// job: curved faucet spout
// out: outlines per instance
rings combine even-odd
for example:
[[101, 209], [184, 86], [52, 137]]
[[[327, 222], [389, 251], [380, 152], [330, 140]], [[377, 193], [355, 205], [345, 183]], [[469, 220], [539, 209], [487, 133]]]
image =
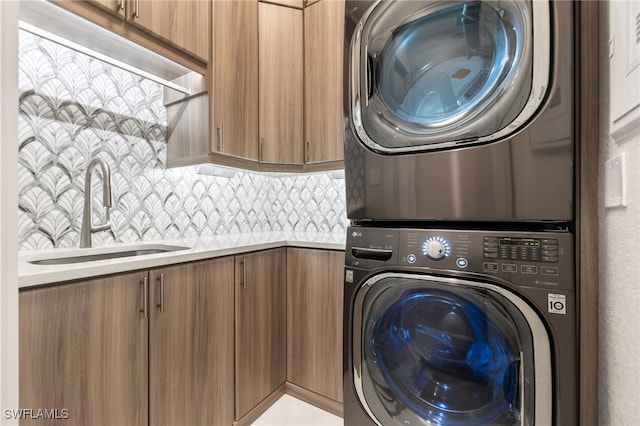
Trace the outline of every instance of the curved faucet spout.
[[[80, 248], [88, 248], [92, 246], [92, 241], [91, 234], [96, 232], [111, 229], [111, 224], [109, 221], [109, 209], [112, 205], [110, 169], [105, 160], [96, 158], [90, 162], [87, 168], [85, 179], [84, 207], [80, 239]], [[91, 186], [93, 172], [98, 165], [100, 167], [103, 181], [103, 204], [106, 214], [106, 223], [99, 225], [93, 225], [91, 215], [92, 211], [91, 202], [92, 198], [91, 193], [92, 184]]]

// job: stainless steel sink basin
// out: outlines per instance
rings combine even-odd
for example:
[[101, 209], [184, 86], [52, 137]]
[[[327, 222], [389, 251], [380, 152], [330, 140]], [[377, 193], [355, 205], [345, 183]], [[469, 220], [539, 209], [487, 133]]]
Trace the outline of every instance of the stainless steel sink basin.
[[165, 245], [155, 245], [146, 247], [142, 246], [135, 248], [124, 247], [120, 251], [86, 254], [77, 254], [61, 257], [36, 259], [27, 261], [29, 263], [39, 265], [54, 265], [78, 263], [104, 260], [127, 257], [138, 256], [170, 252], [189, 249], [189, 247]]

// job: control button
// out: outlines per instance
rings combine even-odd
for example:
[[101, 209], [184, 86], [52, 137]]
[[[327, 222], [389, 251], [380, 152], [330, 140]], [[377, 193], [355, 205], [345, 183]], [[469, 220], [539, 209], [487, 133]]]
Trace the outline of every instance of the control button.
[[545, 262], [557, 263], [558, 261], [558, 257], [556, 256], [542, 256], [542, 261]]
[[498, 256], [498, 254], [496, 253], [485, 253], [484, 257], [487, 258], [497, 258]]
[[409, 254], [407, 257], [407, 262], [412, 264], [416, 262], [416, 256], [413, 254]]
[[484, 241], [487, 242], [497, 242], [498, 240], [498, 238], [496, 237], [484, 237]]
[[558, 249], [558, 245], [543, 245], [541, 246], [542, 250], [553, 250], [557, 251]]
[[456, 263], [459, 268], [465, 268], [468, 266], [468, 262], [466, 258], [461, 258], [463, 257], [456, 259]]
[[492, 262], [483, 262], [483, 271], [486, 272], [498, 272], [498, 263]]
[[558, 245], [558, 241], [555, 239], [543, 239], [542, 242], [543, 245]]
[[484, 243], [484, 247], [487, 248], [497, 248], [498, 246], [497, 242], [489, 242], [485, 241]]
[[521, 265], [520, 269], [521, 273], [526, 274], [537, 274], [537, 266], [533, 265]]
[[490, 247], [484, 249], [485, 254], [486, 253], [497, 253], [498, 250], [496, 246], [496, 248], [488, 248]]
[[542, 253], [543, 256], [558, 256], [558, 250], [543, 250]]
[[513, 264], [502, 264], [502, 271], [504, 272], [513, 273], [517, 273], [518, 270], [517, 265]]
[[550, 275], [557, 276], [558, 274], [558, 267], [541, 266], [541, 273], [544, 275]]

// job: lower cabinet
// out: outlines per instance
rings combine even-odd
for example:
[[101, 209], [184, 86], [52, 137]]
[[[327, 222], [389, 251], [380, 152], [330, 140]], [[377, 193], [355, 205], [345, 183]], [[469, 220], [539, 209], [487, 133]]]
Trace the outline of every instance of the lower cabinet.
[[22, 418], [21, 425], [43, 425], [62, 424], [71, 426], [100, 425], [121, 425], [148, 426], [148, 389], [147, 374], [148, 352], [147, 333], [148, 323], [141, 311], [144, 299], [144, 280], [146, 273], [138, 272], [20, 292], [19, 334], [20, 356], [19, 370], [20, 382], [19, 394], [20, 408], [58, 410], [55, 414], [68, 419], [50, 420]]
[[233, 258], [190, 263], [156, 270], [123, 274], [20, 292], [20, 407], [67, 410], [68, 420], [23, 420], [20, 424], [111, 425], [233, 425], [233, 321]]
[[240, 420], [269, 395], [286, 382], [286, 248], [253, 253], [236, 257], [236, 303], [235, 322], [236, 326], [235, 347], [236, 374], [235, 389], [235, 419]]
[[149, 276], [149, 391], [150, 399], [149, 424], [154, 426], [171, 425], [231, 425], [233, 421], [233, 324], [234, 320], [233, 299], [234, 266], [231, 257], [152, 270]]
[[20, 292], [20, 409], [48, 409], [58, 419], [26, 418], [20, 424], [33, 424], [158, 426], [167, 425], [215, 425], [250, 424], [284, 388], [286, 381], [310, 394], [336, 402], [322, 407], [338, 412], [342, 399], [342, 292], [343, 251], [280, 248], [245, 254], [24, 290]]
[[287, 318], [288, 328], [287, 351], [287, 381], [315, 393], [341, 403], [343, 399], [342, 339], [343, 333], [343, 288], [344, 252], [296, 248], [287, 248]]

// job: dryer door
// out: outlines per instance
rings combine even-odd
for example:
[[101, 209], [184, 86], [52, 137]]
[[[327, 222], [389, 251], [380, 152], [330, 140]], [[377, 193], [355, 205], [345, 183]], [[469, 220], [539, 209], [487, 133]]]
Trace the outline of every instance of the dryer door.
[[545, 98], [550, 78], [550, 7], [547, 1], [393, 1], [375, 3], [362, 17], [356, 28], [351, 42], [350, 79], [351, 121], [361, 142], [376, 152], [397, 153], [441, 149], [496, 140], [511, 135], [524, 126], [537, 111]]
[[550, 343], [545, 327], [533, 309], [515, 294], [495, 285], [464, 280], [395, 273], [384, 273], [369, 279], [357, 294], [355, 312], [362, 312], [362, 318], [354, 318], [353, 350], [355, 387], [358, 398], [369, 415], [377, 424], [386, 426], [395, 425], [550, 425], [552, 421]]

